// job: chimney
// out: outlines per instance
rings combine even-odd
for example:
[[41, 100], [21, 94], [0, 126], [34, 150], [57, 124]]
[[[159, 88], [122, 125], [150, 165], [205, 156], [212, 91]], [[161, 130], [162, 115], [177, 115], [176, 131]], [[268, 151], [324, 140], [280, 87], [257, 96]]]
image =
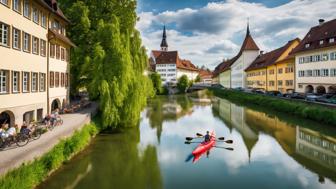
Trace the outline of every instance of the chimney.
[[264, 51], [260, 51], [260, 55], [264, 54]]
[[320, 26], [326, 21], [324, 19], [319, 19], [319, 24]]

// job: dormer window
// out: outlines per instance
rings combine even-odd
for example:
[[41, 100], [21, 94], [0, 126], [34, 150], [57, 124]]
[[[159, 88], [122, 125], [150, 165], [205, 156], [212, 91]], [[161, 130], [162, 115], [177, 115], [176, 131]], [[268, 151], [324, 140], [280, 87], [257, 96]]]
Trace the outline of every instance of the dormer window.
[[321, 45], [323, 45], [324, 41], [322, 40], [320, 40], [319, 43]]
[[335, 42], [335, 38], [330, 38], [329, 41], [329, 43], [334, 43]]
[[309, 48], [310, 47], [310, 43], [306, 43], [305, 46], [305, 48]]

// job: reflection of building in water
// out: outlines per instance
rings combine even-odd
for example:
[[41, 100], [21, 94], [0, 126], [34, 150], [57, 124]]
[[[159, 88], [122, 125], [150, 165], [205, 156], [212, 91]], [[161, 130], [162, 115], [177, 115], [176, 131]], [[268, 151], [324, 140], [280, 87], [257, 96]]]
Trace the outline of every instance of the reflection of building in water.
[[327, 168], [335, 171], [336, 169], [336, 139], [334, 138], [324, 136], [318, 133], [311, 130], [299, 127], [297, 127], [296, 130], [296, 152], [301, 155]]
[[215, 111], [218, 107], [218, 115], [230, 129], [234, 128], [240, 133], [242, 137], [248, 152], [248, 156], [250, 160], [250, 158], [252, 149], [257, 142], [258, 140], [258, 133], [257, 133], [250, 128], [247, 124], [245, 120], [245, 108], [233, 104], [226, 100], [218, 98], [216, 102], [214, 103], [218, 103], [214, 106]]
[[273, 117], [265, 113], [260, 112], [249, 109], [246, 109], [245, 119], [247, 124], [252, 128], [256, 129], [270, 135], [270, 136], [274, 137], [284, 150], [298, 162], [306, 168], [319, 175], [317, 179], [323, 183], [324, 177], [328, 177], [335, 181], [336, 177], [336, 139], [332, 137], [324, 135], [319, 132], [297, 126], [296, 127], [278, 119], [277, 117]]

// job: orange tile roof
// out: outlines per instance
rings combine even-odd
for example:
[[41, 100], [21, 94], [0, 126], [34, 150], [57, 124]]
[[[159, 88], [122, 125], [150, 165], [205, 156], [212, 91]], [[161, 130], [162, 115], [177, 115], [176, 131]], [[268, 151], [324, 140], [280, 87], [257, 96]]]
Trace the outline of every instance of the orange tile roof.
[[159, 51], [153, 50], [152, 53], [156, 61], [156, 64], [176, 64], [176, 67], [180, 69], [190, 70], [194, 71], [198, 71], [197, 67], [188, 60], [182, 59], [181, 60], [178, 54], [178, 51]]

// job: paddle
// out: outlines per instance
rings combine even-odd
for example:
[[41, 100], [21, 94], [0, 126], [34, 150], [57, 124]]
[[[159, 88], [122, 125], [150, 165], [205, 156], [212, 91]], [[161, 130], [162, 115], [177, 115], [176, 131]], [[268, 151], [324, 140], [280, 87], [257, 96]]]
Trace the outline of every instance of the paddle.
[[215, 146], [213, 147], [220, 148], [232, 151], [235, 149], [228, 147]]
[[186, 137], [186, 140], [190, 141], [196, 138], [202, 138], [200, 137]]

